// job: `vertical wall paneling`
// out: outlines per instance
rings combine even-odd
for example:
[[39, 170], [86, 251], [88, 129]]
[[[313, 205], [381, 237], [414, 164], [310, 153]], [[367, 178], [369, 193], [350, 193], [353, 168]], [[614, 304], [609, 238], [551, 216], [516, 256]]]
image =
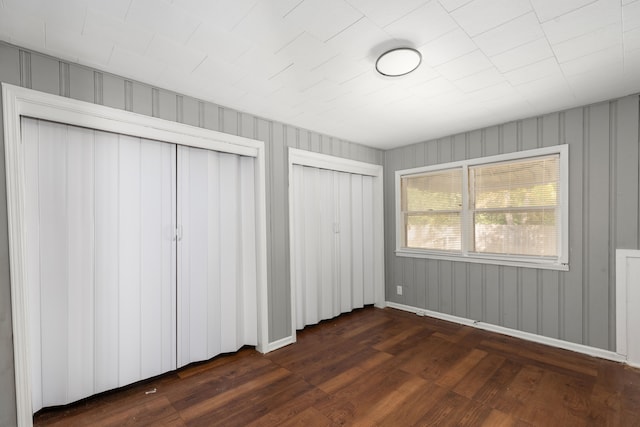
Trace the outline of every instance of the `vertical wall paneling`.
[[99, 73], [102, 75], [102, 89], [103, 105], [118, 109], [131, 111], [131, 103], [128, 99], [128, 95], [132, 92], [128, 88], [129, 86], [124, 80], [108, 74]]
[[21, 85], [21, 59], [22, 55], [20, 51], [0, 43], [0, 76], [2, 76], [2, 81], [15, 85]]
[[582, 167], [584, 156], [584, 134], [583, 109], [574, 109], [564, 112], [564, 137], [570, 148], [569, 159], [570, 178], [569, 183], [569, 211], [570, 219], [569, 224], [570, 246], [569, 258], [570, 270], [563, 275], [564, 280], [562, 289], [564, 304], [561, 308], [564, 319], [563, 327], [565, 340], [579, 343], [586, 342], [584, 337], [583, 282], [583, 270], [582, 266], [584, 246], [583, 241], [583, 199], [584, 171]]
[[467, 310], [467, 279], [466, 264], [462, 263], [454, 262], [453, 265], [454, 278], [453, 287], [452, 300], [454, 303], [452, 313], [453, 314], [460, 317], [468, 317]]
[[239, 135], [238, 123], [239, 125], [239, 115], [236, 111], [226, 108], [220, 109], [221, 119], [221, 131], [227, 133], [235, 135]]
[[159, 105], [155, 103], [153, 98], [154, 88], [148, 86], [137, 82], [131, 82], [131, 107], [133, 112], [149, 116], [154, 116], [154, 104], [157, 111], [160, 109]]
[[514, 267], [505, 267], [502, 268], [502, 275], [501, 280], [502, 284], [501, 295], [501, 304], [502, 324], [507, 327], [514, 329], [518, 329], [518, 290], [520, 285], [518, 275], [518, 269]]
[[219, 131], [220, 129], [220, 108], [217, 106], [212, 104], [200, 102], [200, 109], [201, 121], [198, 126], [212, 130]]
[[628, 249], [637, 248], [639, 243], [638, 233], [640, 229], [638, 225], [639, 217], [638, 205], [639, 201], [638, 188], [639, 170], [638, 166], [639, 146], [639, 137], [638, 132], [639, 128], [636, 124], [639, 116], [639, 103], [637, 97], [627, 97], [617, 101], [618, 105], [616, 110], [615, 125], [616, 133], [615, 182], [616, 196], [621, 195], [625, 197], [613, 197], [616, 204], [615, 215], [615, 233], [616, 249]]
[[68, 64], [64, 80], [69, 89], [67, 96], [88, 102], [94, 102], [99, 103], [95, 96], [96, 94], [95, 73], [92, 71], [74, 64]]
[[21, 49], [19, 52], [19, 56], [20, 86], [28, 88], [32, 88], [31, 58], [31, 53]]
[[609, 103], [601, 103], [588, 108], [589, 119], [588, 128], [589, 136], [586, 140], [588, 145], [588, 169], [587, 180], [589, 196], [586, 207], [589, 213], [587, 249], [588, 261], [587, 271], [588, 279], [588, 344], [594, 346], [602, 348], [608, 348], [609, 318], [609, 294], [607, 285], [609, 280], [609, 207], [607, 202], [609, 198], [609, 145], [601, 141], [609, 141]]
[[[637, 249], [639, 244], [638, 184], [639, 145], [638, 137], [639, 97], [635, 95], [612, 101], [531, 118], [410, 146], [385, 151], [385, 216], [387, 247], [387, 297], [389, 301], [468, 318], [527, 332], [610, 350], [615, 347], [615, 319], [613, 253], [614, 248]], [[456, 160], [564, 144], [569, 144], [569, 271], [556, 271], [474, 264], [415, 258], [408, 263], [404, 257], [395, 257], [395, 191], [393, 177], [396, 170]], [[414, 286], [421, 287], [403, 298], [395, 295], [395, 286], [409, 277]], [[424, 153], [424, 160], [416, 164], [417, 153]]]
[[[102, 72], [93, 71], [93, 75], [94, 77], [93, 82], [94, 100], [95, 104], [104, 105], [104, 76]], [[72, 91], [72, 98], [74, 94]]]
[[70, 97], [70, 67], [68, 63], [64, 62], [59, 62], [59, 96]]
[[197, 126], [204, 127], [203, 121], [204, 117], [204, 113], [201, 102], [189, 97], [179, 96], [179, 102], [178, 107], [182, 121], [182, 123], [188, 124], [193, 126]]
[[133, 111], [134, 102], [133, 83], [133, 82], [127, 80], [123, 82], [124, 84], [124, 109], [127, 111]]
[[29, 57], [30, 58], [29, 67], [26, 71], [30, 72], [30, 79], [26, 80], [30, 82], [30, 88], [44, 92], [59, 95], [60, 93], [60, 61], [55, 60], [52, 58], [34, 54], [30, 54]]

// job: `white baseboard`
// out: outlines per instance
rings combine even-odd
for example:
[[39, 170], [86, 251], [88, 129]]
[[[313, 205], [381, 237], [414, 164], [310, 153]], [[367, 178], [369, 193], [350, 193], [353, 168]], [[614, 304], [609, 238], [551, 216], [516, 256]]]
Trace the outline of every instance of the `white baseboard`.
[[295, 337], [291, 336], [289, 336], [273, 342], [268, 343], [267, 346], [265, 353], [267, 353], [278, 349], [294, 343], [296, 342]]
[[628, 363], [626, 357], [620, 354], [610, 351], [557, 339], [486, 323], [452, 315], [392, 302], [387, 301], [387, 306], [391, 308], [414, 313], [421, 316], [427, 316], [484, 330], [514, 337], [580, 353], [617, 362]]

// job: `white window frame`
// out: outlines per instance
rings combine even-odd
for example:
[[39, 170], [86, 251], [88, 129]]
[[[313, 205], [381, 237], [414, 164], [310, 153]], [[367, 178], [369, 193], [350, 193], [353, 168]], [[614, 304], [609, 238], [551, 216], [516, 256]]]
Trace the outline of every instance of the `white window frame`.
[[[568, 195], [569, 181], [568, 169], [569, 159], [569, 151], [568, 144], [560, 145], [479, 158], [414, 168], [395, 171], [396, 254], [397, 256], [489, 264], [565, 271], [569, 271], [569, 236], [568, 229], [569, 199]], [[554, 154], [559, 154], [560, 179], [559, 226], [558, 257], [552, 259], [527, 256], [522, 256], [476, 253], [469, 251], [471, 235], [471, 231], [469, 212], [469, 190], [468, 171], [469, 167], [500, 162], [520, 160]], [[404, 220], [401, 205], [401, 181], [403, 177], [407, 176], [462, 167], [463, 173], [463, 208], [461, 217], [462, 241], [462, 251], [454, 253], [452, 252], [402, 247], [403, 238]]]
[[266, 203], [266, 151], [264, 142], [151, 117], [2, 83], [2, 91], [9, 242], [12, 315], [17, 417], [19, 426], [31, 426], [33, 421], [31, 386], [28, 316], [29, 310], [25, 284], [25, 261], [24, 198], [25, 185], [22, 153], [21, 116], [28, 117], [177, 144], [253, 157], [257, 160], [255, 166], [257, 258], [258, 351], [264, 353], [269, 352], [268, 331], [267, 236]]

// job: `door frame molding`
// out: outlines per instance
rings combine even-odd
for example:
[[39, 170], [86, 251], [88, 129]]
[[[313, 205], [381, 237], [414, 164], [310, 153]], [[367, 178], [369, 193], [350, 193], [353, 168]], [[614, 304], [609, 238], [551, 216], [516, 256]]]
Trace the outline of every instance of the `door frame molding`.
[[292, 226], [293, 208], [292, 200], [293, 196], [292, 186], [293, 166], [298, 165], [368, 176], [373, 177], [374, 185], [374, 248], [374, 284], [375, 306], [381, 308], [386, 307], [385, 288], [384, 255], [384, 216], [383, 193], [383, 166], [315, 152], [289, 147], [288, 152], [288, 182], [289, 228], [289, 261], [291, 312], [291, 335], [271, 344], [271, 350], [296, 342], [296, 293], [293, 280], [294, 256], [292, 249], [294, 245], [294, 235]]
[[258, 351], [267, 352], [269, 347], [268, 334], [267, 231], [266, 208], [266, 157], [264, 142], [147, 116], [2, 83], [2, 97], [5, 155], [12, 316], [17, 419], [19, 426], [31, 426], [33, 422], [31, 386], [28, 316], [29, 310], [25, 286], [25, 268], [24, 191], [25, 187], [21, 128], [20, 121], [23, 116], [177, 144], [253, 157], [256, 159], [255, 178], [256, 200], [257, 269]]
[[630, 277], [629, 261], [632, 260], [637, 267], [640, 267], [640, 250], [617, 249], [616, 255], [616, 352], [624, 357], [626, 363], [632, 366], [640, 368], [640, 346], [637, 339], [632, 339], [632, 336], [640, 336], [640, 313], [637, 309], [633, 309], [632, 301], [640, 301], [640, 288], [639, 277]]

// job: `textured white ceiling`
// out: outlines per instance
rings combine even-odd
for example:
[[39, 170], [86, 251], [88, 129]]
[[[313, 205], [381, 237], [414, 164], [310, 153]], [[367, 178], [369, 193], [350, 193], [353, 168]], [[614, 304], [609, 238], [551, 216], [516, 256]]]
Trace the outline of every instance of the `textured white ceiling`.
[[[0, 0], [0, 39], [58, 57], [264, 117], [379, 148], [389, 148], [624, 95], [640, 91], [640, 0], [216, 0]], [[385, 78], [375, 73], [375, 58], [386, 49], [406, 45], [420, 49], [424, 61], [417, 71], [401, 78]]]

